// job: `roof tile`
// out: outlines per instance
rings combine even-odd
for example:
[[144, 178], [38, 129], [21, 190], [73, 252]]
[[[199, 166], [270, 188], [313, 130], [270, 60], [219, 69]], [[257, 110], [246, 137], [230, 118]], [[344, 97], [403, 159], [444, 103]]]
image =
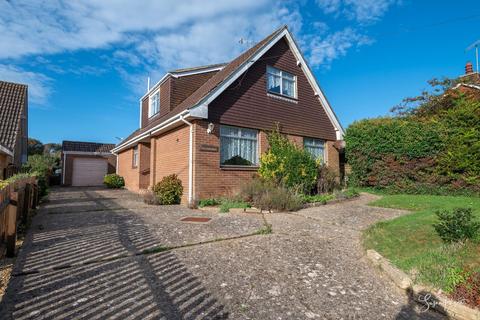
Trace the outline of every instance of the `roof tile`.
[[27, 85], [8, 82], [0, 81], [0, 144], [10, 150], [13, 151], [15, 147], [18, 134], [20, 130], [21, 117], [27, 102]]

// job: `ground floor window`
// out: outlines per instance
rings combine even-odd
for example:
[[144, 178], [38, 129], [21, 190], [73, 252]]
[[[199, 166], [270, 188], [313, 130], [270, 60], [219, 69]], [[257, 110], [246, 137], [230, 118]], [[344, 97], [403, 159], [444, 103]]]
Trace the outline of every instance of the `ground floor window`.
[[304, 138], [304, 149], [310, 153], [316, 159], [324, 163], [325, 156], [324, 153], [325, 145], [325, 141], [323, 140], [311, 138]]
[[257, 143], [258, 131], [253, 129], [249, 129], [222, 125], [220, 128], [220, 161], [221, 165], [240, 165], [253, 166], [258, 164], [258, 147]]
[[133, 150], [132, 167], [138, 167], [138, 145], [134, 147]]

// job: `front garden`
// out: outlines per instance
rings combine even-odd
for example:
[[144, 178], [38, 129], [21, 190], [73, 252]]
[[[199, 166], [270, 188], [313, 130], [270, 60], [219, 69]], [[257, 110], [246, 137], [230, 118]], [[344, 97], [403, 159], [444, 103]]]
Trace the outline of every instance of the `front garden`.
[[[458, 208], [472, 209], [473, 218], [470, 224], [474, 228], [480, 221], [480, 197], [394, 194], [394, 195], [383, 194], [382, 198], [369, 205], [391, 208], [411, 210], [413, 213], [388, 221], [379, 222], [368, 229], [364, 235], [364, 244], [367, 249], [374, 249], [410, 275], [419, 283], [430, 285], [443, 290], [452, 297], [466, 302], [473, 306], [480, 307], [480, 235], [478, 231], [469, 237], [462, 237], [465, 227], [459, 212], [454, 210]], [[458, 239], [446, 236], [444, 231], [436, 230], [435, 226], [446, 219], [437, 216], [437, 212], [441, 213], [445, 211], [455, 213], [453, 230], [460, 235]]]
[[382, 195], [381, 199], [370, 204], [374, 206], [411, 210], [413, 213], [388, 221], [380, 222], [367, 229], [363, 237], [366, 249], [374, 249], [387, 258], [398, 267], [408, 273], [418, 283], [429, 285], [442, 290], [451, 297], [475, 307], [480, 307], [480, 93], [450, 90], [457, 80], [440, 81], [431, 81], [434, 86], [433, 92], [424, 91], [421, 96], [405, 99], [403, 104], [396, 108], [394, 116], [357, 121], [347, 129], [345, 140], [347, 160], [352, 169], [349, 183], [365, 190]]

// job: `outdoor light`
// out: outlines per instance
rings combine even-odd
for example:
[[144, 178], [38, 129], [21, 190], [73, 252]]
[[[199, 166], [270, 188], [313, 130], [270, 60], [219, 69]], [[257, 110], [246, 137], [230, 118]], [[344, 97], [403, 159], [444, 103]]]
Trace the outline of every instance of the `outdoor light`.
[[207, 133], [210, 134], [212, 133], [214, 129], [214, 125], [213, 123], [209, 123], [207, 129]]

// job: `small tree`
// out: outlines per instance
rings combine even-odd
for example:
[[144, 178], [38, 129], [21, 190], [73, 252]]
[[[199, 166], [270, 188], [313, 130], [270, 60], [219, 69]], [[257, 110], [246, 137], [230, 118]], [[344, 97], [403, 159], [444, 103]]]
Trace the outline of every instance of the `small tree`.
[[317, 165], [315, 159], [307, 151], [288, 140], [288, 138], [281, 134], [278, 128], [268, 135], [269, 150], [261, 156], [259, 172], [260, 176], [265, 180], [275, 184], [291, 188], [292, 187], [300, 188], [304, 191], [310, 191], [316, 182], [317, 174]]

